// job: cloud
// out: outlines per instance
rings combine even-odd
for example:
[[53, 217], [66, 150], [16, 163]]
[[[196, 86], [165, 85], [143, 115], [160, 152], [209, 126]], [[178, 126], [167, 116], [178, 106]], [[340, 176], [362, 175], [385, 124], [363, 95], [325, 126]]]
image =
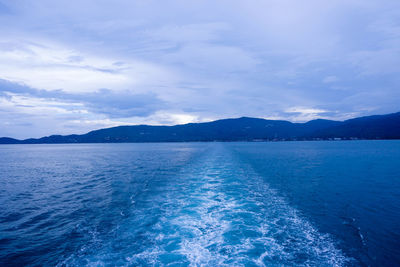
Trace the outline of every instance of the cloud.
[[385, 49], [369, 51], [360, 51], [353, 54], [351, 58], [351, 63], [355, 66], [360, 70], [359, 74], [363, 76], [375, 75], [394, 74], [400, 74], [400, 69], [397, 67], [400, 61], [400, 48], [396, 48], [394, 49]]
[[21, 40], [18, 42], [4, 41], [0, 42], [0, 77], [15, 82], [27, 84], [32, 87], [50, 90], [62, 90], [68, 92], [91, 92], [96, 91], [100, 88], [113, 88], [113, 90], [119, 90], [128, 87], [140, 89], [140, 87], [160, 82], [169, 75], [167, 71], [154, 64], [138, 60], [130, 60], [127, 62], [117, 58], [112, 59], [102, 56], [94, 56], [71, 49], [44, 42], [42, 43]]
[[34, 108], [41, 106], [54, 107], [56, 104], [64, 106], [68, 106], [72, 109], [76, 106], [80, 106], [94, 113], [99, 113], [104, 114], [111, 118], [116, 118], [136, 116], [147, 116], [164, 107], [165, 103], [159, 99], [154, 94], [150, 93], [135, 94], [128, 91], [120, 91], [116, 92], [106, 89], [101, 89], [95, 92], [85, 93], [68, 93], [61, 90], [52, 91], [38, 90], [25, 85], [21, 85], [0, 79], [0, 97], [10, 100], [20, 106], [28, 106]]
[[339, 79], [339, 78], [335, 76], [328, 76], [323, 79], [323, 83], [334, 83], [340, 80]]
[[32, 1], [0, 1], [0, 101], [0, 135], [23, 136], [78, 132], [112, 125], [141, 123], [164, 124], [204, 121], [221, 118], [247, 116], [277, 118], [302, 121], [319, 117], [335, 119], [347, 118], [351, 116], [397, 111], [400, 98], [398, 93], [400, 52], [400, 1], [333, 0], [325, 3], [317, 0], [296, 1], [292, 0], [244, 1], [144, 1], [117, 0], [112, 2], [90, 0], [79, 2], [62, 0], [58, 1], [44, 0]]
[[157, 41], [169, 42], [175, 45], [178, 44], [205, 42], [221, 40], [221, 32], [226, 31], [231, 29], [228, 24], [215, 22], [213, 23], [203, 23], [180, 25], [175, 24], [163, 26], [150, 31], [146, 31], [146, 34], [153, 39]]
[[248, 52], [236, 47], [213, 45], [197, 44], [184, 46], [183, 48], [176, 52], [165, 55], [164, 59], [172, 63], [182, 65], [186, 68], [193, 68], [194, 70], [208, 73], [217, 71], [225, 73], [234, 72], [248, 71], [256, 66], [257, 60]]
[[291, 107], [293, 108], [286, 109], [285, 112], [292, 113], [310, 114], [316, 114], [325, 113], [328, 111], [321, 109], [314, 108], [296, 107]]
[[331, 112], [323, 109], [304, 107], [290, 107], [283, 112], [288, 113], [292, 121], [301, 122], [309, 121], [314, 119], [321, 118], [326, 118], [325, 114], [326, 114]]

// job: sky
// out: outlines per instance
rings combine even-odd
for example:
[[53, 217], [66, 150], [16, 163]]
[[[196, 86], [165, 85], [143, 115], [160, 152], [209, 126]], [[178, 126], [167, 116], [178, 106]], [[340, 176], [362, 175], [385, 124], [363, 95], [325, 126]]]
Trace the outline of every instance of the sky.
[[0, 135], [18, 138], [39, 137], [54, 134], [80, 134], [96, 129], [121, 125], [147, 124], [156, 125], [170, 125], [246, 116], [303, 122], [318, 118], [341, 120], [367, 115], [400, 112], [400, 1], [396, 0], [258, 0], [230, 1], [188, 0], [182, 1], [122, 0], [56, 0], [0, 0]]

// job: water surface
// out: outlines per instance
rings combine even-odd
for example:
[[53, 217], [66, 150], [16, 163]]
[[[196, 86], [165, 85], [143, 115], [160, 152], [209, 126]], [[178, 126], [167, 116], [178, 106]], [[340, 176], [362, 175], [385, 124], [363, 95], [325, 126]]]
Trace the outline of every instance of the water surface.
[[48, 265], [71, 266], [94, 265], [158, 266], [162, 265], [199, 266], [280, 266], [284, 265], [315, 266], [388, 266], [400, 264], [400, 141], [353, 141], [347, 142], [219, 143], [119, 144], [34, 145], [0, 145], [0, 246], [0, 265]]

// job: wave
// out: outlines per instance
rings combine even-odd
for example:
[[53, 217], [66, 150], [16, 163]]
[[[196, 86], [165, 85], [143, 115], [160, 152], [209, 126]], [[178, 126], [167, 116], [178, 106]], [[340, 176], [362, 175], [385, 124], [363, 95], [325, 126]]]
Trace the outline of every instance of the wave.
[[94, 265], [105, 264], [158, 266], [174, 264], [194, 266], [287, 266], [345, 266], [353, 261], [335, 246], [335, 242], [329, 235], [321, 233], [294, 208], [290, 206], [278, 192], [273, 189], [247, 165], [239, 161], [228, 151], [220, 146], [211, 151], [205, 152], [203, 156], [185, 167], [175, 176], [149, 185], [142, 197], [137, 196], [129, 198], [132, 203], [131, 212], [120, 211], [121, 222], [108, 238], [97, 242], [97, 247], [90, 252], [85, 251], [85, 255], [72, 255], [60, 265]]

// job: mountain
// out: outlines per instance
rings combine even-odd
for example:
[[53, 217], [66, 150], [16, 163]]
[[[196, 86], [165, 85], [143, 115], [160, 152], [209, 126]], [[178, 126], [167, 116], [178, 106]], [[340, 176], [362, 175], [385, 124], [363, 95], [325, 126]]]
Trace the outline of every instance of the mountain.
[[134, 142], [177, 142], [200, 141], [250, 141], [273, 140], [304, 140], [355, 139], [400, 139], [400, 112], [391, 114], [362, 117], [343, 121], [336, 121], [319, 119], [310, 121], [305, 123], [293, 123], [288, 121], [276, 120], [269, 120], [245, 117], [233, 119], [225, 119], [203, 123], [191, 123], [182, 125], [168, 126], [151, 126], [147, 125], [125, 126], [121, 126], [97, 130], [81, 135], [54, 135], [37, 139], [18, 140], [6, 137], [0, 138], [0, 144], [31, 144], [54, 143], [111, 143]]
[[341, 124], [336, 126], [318, 130], [313, 133], [310, 137], [318, 137], [325, 138], [334, 137], [343, 138], [356, 137], [362, 139], [400, 139], [400, 112], [386, 115], [377, 115], [373, 116], [363, 117], [352, 119], [345, 121]]
[[20, 141], [16, 139], [5, 137], [0, 137], [0, 144], [15, 144], [20, 143]]

